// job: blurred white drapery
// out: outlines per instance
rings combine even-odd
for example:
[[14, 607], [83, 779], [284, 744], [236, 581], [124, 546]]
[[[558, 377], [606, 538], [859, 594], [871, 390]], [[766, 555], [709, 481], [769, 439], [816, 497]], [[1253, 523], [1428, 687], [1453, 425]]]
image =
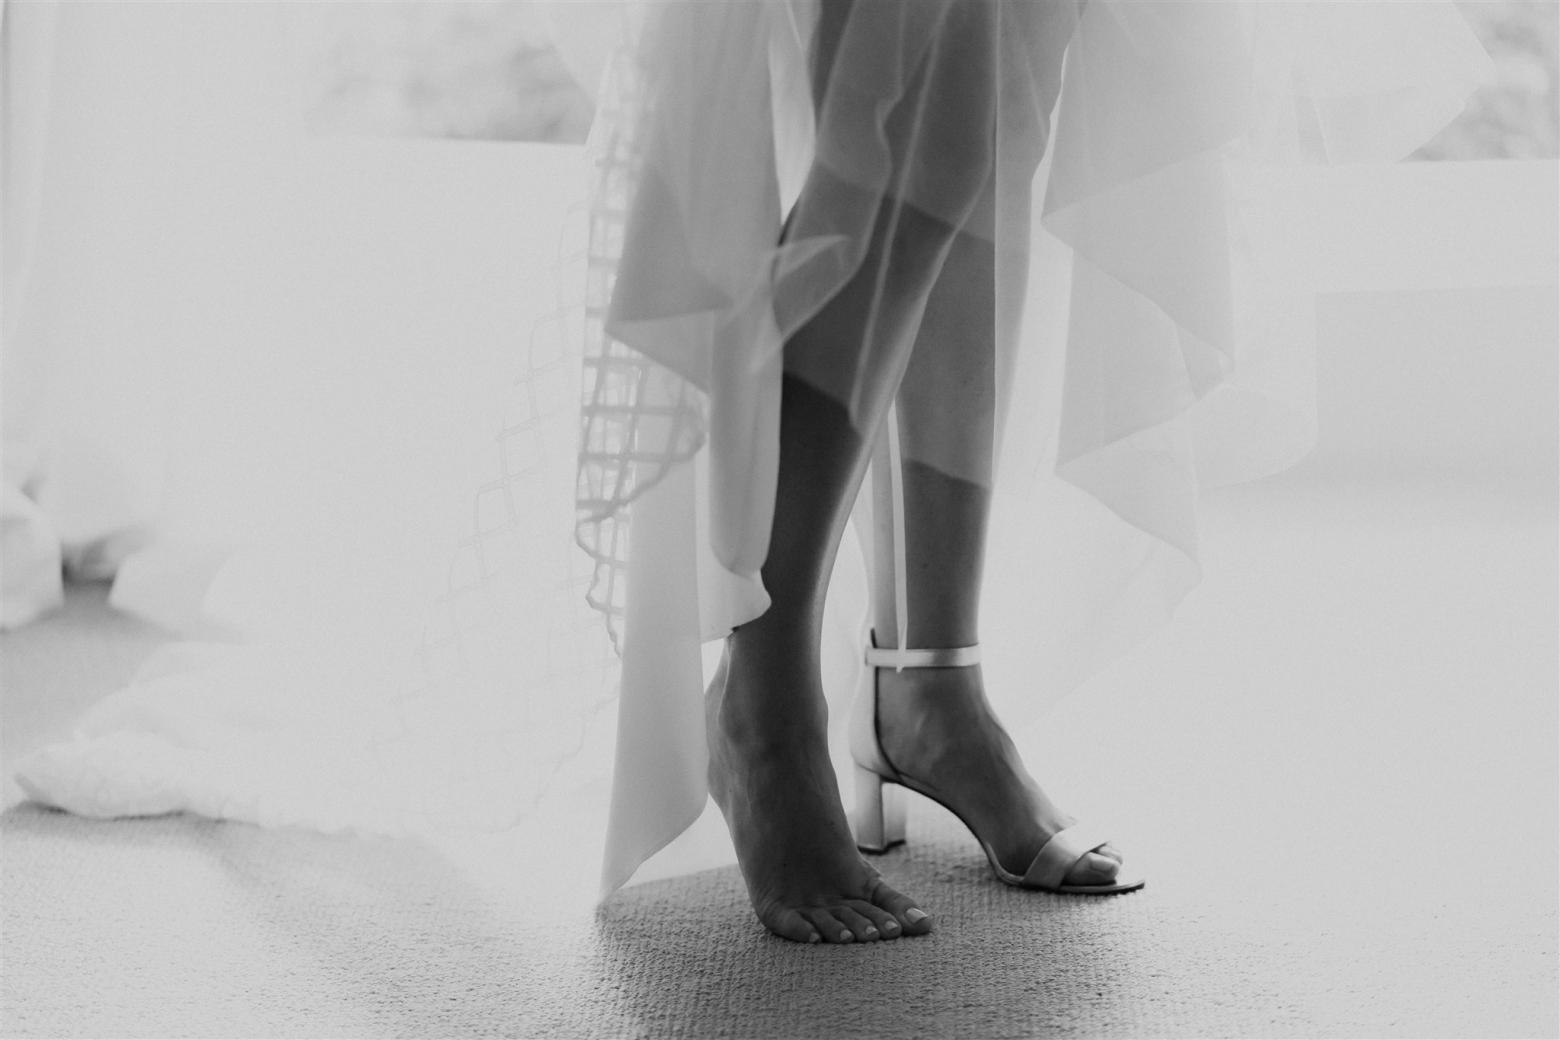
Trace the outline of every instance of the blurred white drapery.
[[[554, 229], [583, 186], [579, 158], [562, 152], [522, 163], [514, 146], [308, 137], [286, 5], [9, 2], [5, 9], [5, 625], [22, 624], [58, 601], [61, 556], [83, 577], [120, 577], [114, 601], [178, 631], [200, 626], [204, 589], [227, 551], [289, 531], [324, 527], [320, 515], [386, 490], [385, 457], [398, 451], [402, 488], [445, 480], [446, 464], [426, 442], [433, 404], [406, 395], [463, 377], [494, 395], [525, 361], [516, 349], [540, 315], [556, 307], [556, 255], [469, 237], [483, 206], [542, 206]], [[469, 179], [495, 176], [500, 165], [516, 183], [472, 197]], [[405, 415], [392, 421], [386, 383], [402, 386]]]
[[[211, 533], [220, 517], [175, 483], [172, 449], [220, 440], [219, 426], [188, 427], [200, 395], [220, 391], [195, 384], [201, 358], [235, 358], [265, 342], [289, 272], [281, 249], [288, 222], [285, 80], [269, 10], [258, 4], [218, 13], [200, 5], [135, 5], [10, 2], [5, 6], [5, 339], [4, 344], [5, 624], [23, 623], [59, 599], [59, 569], [41, 563], [61, 556], [82, 577], [109, 577], [157, 540], [166, 544]], [[194, 620], [192, 609], [168, 597], [158, 618], [178, 626]]]

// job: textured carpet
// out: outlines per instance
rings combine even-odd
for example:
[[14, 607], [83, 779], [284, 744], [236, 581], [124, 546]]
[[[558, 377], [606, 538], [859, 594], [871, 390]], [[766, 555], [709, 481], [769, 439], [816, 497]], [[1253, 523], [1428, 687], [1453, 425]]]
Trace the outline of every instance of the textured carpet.
[[1294, 915], [1297, 899], [1282, 896], [1258, 906], [1160, 884], [1137, 895], [1088, 903], [1012, 891], [992, 883], [963, 840], [943, 826], [884, 866], [941, 912], [935, 938], [859, 947], [799, 947], [767, 938], [753, 928], [734, 870], [633, 888], [592, 919], [553, 919], [546, 910], [491, 899], [432, 857], [404, 847], [178, 819], [87, 826], [60, 816], [22, 809], [6, 819], [6, 1034], [17, 1036], [688, 1036], [692, 1037], [1099, 1036], [1553, 1036], [1552, 918], [1514, 930], [1479, 904], [1392, 921], [1387, 913], [1356, 916], [1324, 892], [1308, 893], [1314, 915]]
[[[1216, 499], [1207, 513], [1207, 579], [1168, 632], [1064, 702], [1041, 731], [1020, 736], [1030, 760], [1064, 805], [1108, 830], [1150, 876], [1144, 892], [1096, 901], [1024, 893], [995, 884], [958, 822], [924, 801], [913, 804], [910, 845], [878, 861], [886, 874], [936, 914], [934, 937], [861, 947], [800, 947], [769, 938], [754, 925], [734, 868], [634, 887], [593, 913], [535, 895], [524, 867], [490, 863], [485, 876], [417, 844], [319, 835], [181, 818], [93, 823], [23, 805], [3, 815], [3, 1033], [12, 1036], [1024, 1037], [1043, 1036], [1556, 1036], [1557, 1030], [1556, 548], [1552, 496], [1404, 490], [1317, 494], [1300, 473], [1293, 481]], [[100, 590], [75, 590], [64, 614], [3, 639], [7, 752], [58, 731], [74, 705], [112, 687], [157, 636], [106, 611]]]

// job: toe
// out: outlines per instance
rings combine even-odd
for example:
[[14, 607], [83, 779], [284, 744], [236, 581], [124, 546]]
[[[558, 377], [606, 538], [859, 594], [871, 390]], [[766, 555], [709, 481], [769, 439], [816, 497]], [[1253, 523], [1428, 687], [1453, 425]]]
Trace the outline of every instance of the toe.
[[873, 924], [882, 940], [897, 938], [902, 932], [902, 927], [899, 921], [885, 909], [863, 900], [852, 900], [847, 904], [850, 908]]
[[839, 906], [832, 909], [832, 914], [851, 930], [856, 942], [867, 942], [876, 941], [882, 937], [879, 930], [872, 921], [849, 906]]
[[794, 910], [782, 910], [764, 919], [763, 923], [772, 933], [789, 940], [804, 943], [817, 943], [822, 941], [822, 936], [814, 925], [800, 913]]
[[855, 941], [855, 934], [841, 920], [828, 910], [815, 909], [803, 911], [804, 915], [811, 921], [816, 931], [821, 935], [824, 942], [835, 943], [849, 943]]
[[898, 892], [880, 880], [871, 894], [870, 901], [894, 916], [898, 921], [904, 935], [923, 935], [933, 930], [930, 916], [916, 904], [914, 900]]
[[1119, 866], [1124, 863], [1124, 856], [1111, 844], [1108, 843], [1094, 850], [1094, 853], [1107, 859], [1111, 860]]
[[1069, 871], [1066, 876], [1067, 883], [1085, 885], [1108, 884], [1114, 880], [1120, 868], [1119, 861], [1096, 852], [1090, 852], [1077, 862]]

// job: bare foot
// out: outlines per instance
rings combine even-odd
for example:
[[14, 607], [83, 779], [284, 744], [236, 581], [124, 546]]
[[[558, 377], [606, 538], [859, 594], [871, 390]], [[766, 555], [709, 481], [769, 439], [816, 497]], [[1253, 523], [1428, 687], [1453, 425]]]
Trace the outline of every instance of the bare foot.
[[[1024, 875], [1044, 842], [1076, 821], [1055, 806], [1031, 777], [1010, 737], [993, 715], [985, 696], [979, 665], [969, 667], [882, 669], [877, 672], [877, 726], [882, 749], [889, 762], [903, 775], [931, 789], [992, 847], [999, 863], [1010, 873]], [[1107, 884], [1115, 879], [1123, 858], [1111, 845], [1085, 855], [1066, 875], [1066, 884]]]
[[772, 667], [764, 659], [769, 654], [733, 652], [733, 637], [706, 697], [710, 787], [730, 830], [753, 908], [763, 925], [778, 936], [800, 942], [852, 942], [884, 940], [930, 932], [932, 919], [909, 898], [889, 887], [857, 853], [844, 813], [826, 742], [826, 711], [816, 675], [805, 667]]

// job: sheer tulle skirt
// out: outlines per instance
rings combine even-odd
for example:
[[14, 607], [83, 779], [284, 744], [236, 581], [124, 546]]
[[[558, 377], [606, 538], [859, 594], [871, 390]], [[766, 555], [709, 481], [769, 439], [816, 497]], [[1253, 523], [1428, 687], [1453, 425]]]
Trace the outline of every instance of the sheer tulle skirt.
[[[1306, 162], [1398, 158], [1455, 114], [1483, 59], [1453, 9], [1431, 5], [825, 0], [821, 3], [650, 4], [635, 49], [618, 69], [618, 118], [602, 127], [604, 256], [594, 298], [603, 322], [588, 352], [581, 541], [597, 559], [596, 600], [622, 632], [625, 674], [608, 884], [620, 882], [704, 806], [699, 645], [760, 614], [768, 604], [760, 578], [773, 512], [782, 352], [794, 333], [857, 277], [876, 224], [926, 218], [990, 245], [993, 281], [942, 288], [990, 301], [996, 353], [985, 365], [996, 412], [991, 453], [956, 451], [902, 429], [907, 456], [998, 492], [1001, 508], [986, 601], [1023, 607], [987, 624], [988, 654], [1023, 678], [993, 692], [1008, 712], [1033, 713], [1161, 622], [1198, 580], [1196, 502], [1199, 487], [1265, 476], [1301, 458], [1314, 440], [1312, 301], [1291, 244], [1303, 214], [1283, 173]], [[792, 359], [786, 369], [839, 400], [859, 424], [868, 373], [902, 369], [919, 338], [913, 322], [902, 335]], [[824, 682], [832, 692], [854, 689], [848, 656]], [[679, 568], [642, 567], [676, 543], [684, 550]], [[837, 616], [845, 643], [860, 633], [859, 617]], [[1409, 52], [1417, 59], [1380, 65], [1364, 55]], [[862, 583], [846, 564], [835, 584]], [[965, 350], [993, 349], [972, 334]], [[669, 603], [683, 619], [669, 632]]]
[[[577, 834], [605, 803], [588, 747], [614, 687], [620, 689], [604, 883], [719, 861], [730, 850], [683, 833], [707, 810], [702, 698], [709, 645], [769, 606], [761, 575], [775, 505], [781, 379], [788, 340], [860, 274], [874, 227], [900, 219], [931, 221], [976, 243], [993, 262], [990, 280], [952, 288], [990, 301], [990, 452], [956, 451], [909, 431], [904, 454], [996, 494], [983, 629], [993, 699], [1010, 720], [1032, 717], [1160, 624], [1198, 580], [1196, 506], [1199, 488], [1267, 475], [1301, 458], [1314, 438], [1311, 295], [1296, 233], [1319, 201], [1303, 179], [1307, 163], [1399, 159], [1453, 116], [1484, 70], [1484, 56], [1451, 4], [945, 0], [657, 1], [640, 6], [611, 67], [592, 144], [596, 176], [585, 256], [585, 327], [562, 324], [533, 339], [522, 379], [498, 406], [472, 412], [491, 424], [447, 484], [465, 486], [417, 524], [389, 525], [372, 550], [317, 541], [293, 554], [351, 585], [378, 567], [395, 577], [374, 585], [372, 621], [342, 626], [343, 611], [318, 610], [261, 649], [171, 663], [94, 714], [77, 740], [34, 756], [20, 772], [36, 798], [95, 815], [180, 808], [260, 822], [418, 832], [512, 825], [568, 786]], [[866, 435], [868, 375], [911, 363], [919, 331], [912, 322], [901, 335], [813, 354], [792, 370], [839, 402]], [[831, 585], [824, 681], [832, 697], [855, 688], [872, 546], [845, 545]], [[135, 797], [148, 763], [157, 763], [156, 798]]]

